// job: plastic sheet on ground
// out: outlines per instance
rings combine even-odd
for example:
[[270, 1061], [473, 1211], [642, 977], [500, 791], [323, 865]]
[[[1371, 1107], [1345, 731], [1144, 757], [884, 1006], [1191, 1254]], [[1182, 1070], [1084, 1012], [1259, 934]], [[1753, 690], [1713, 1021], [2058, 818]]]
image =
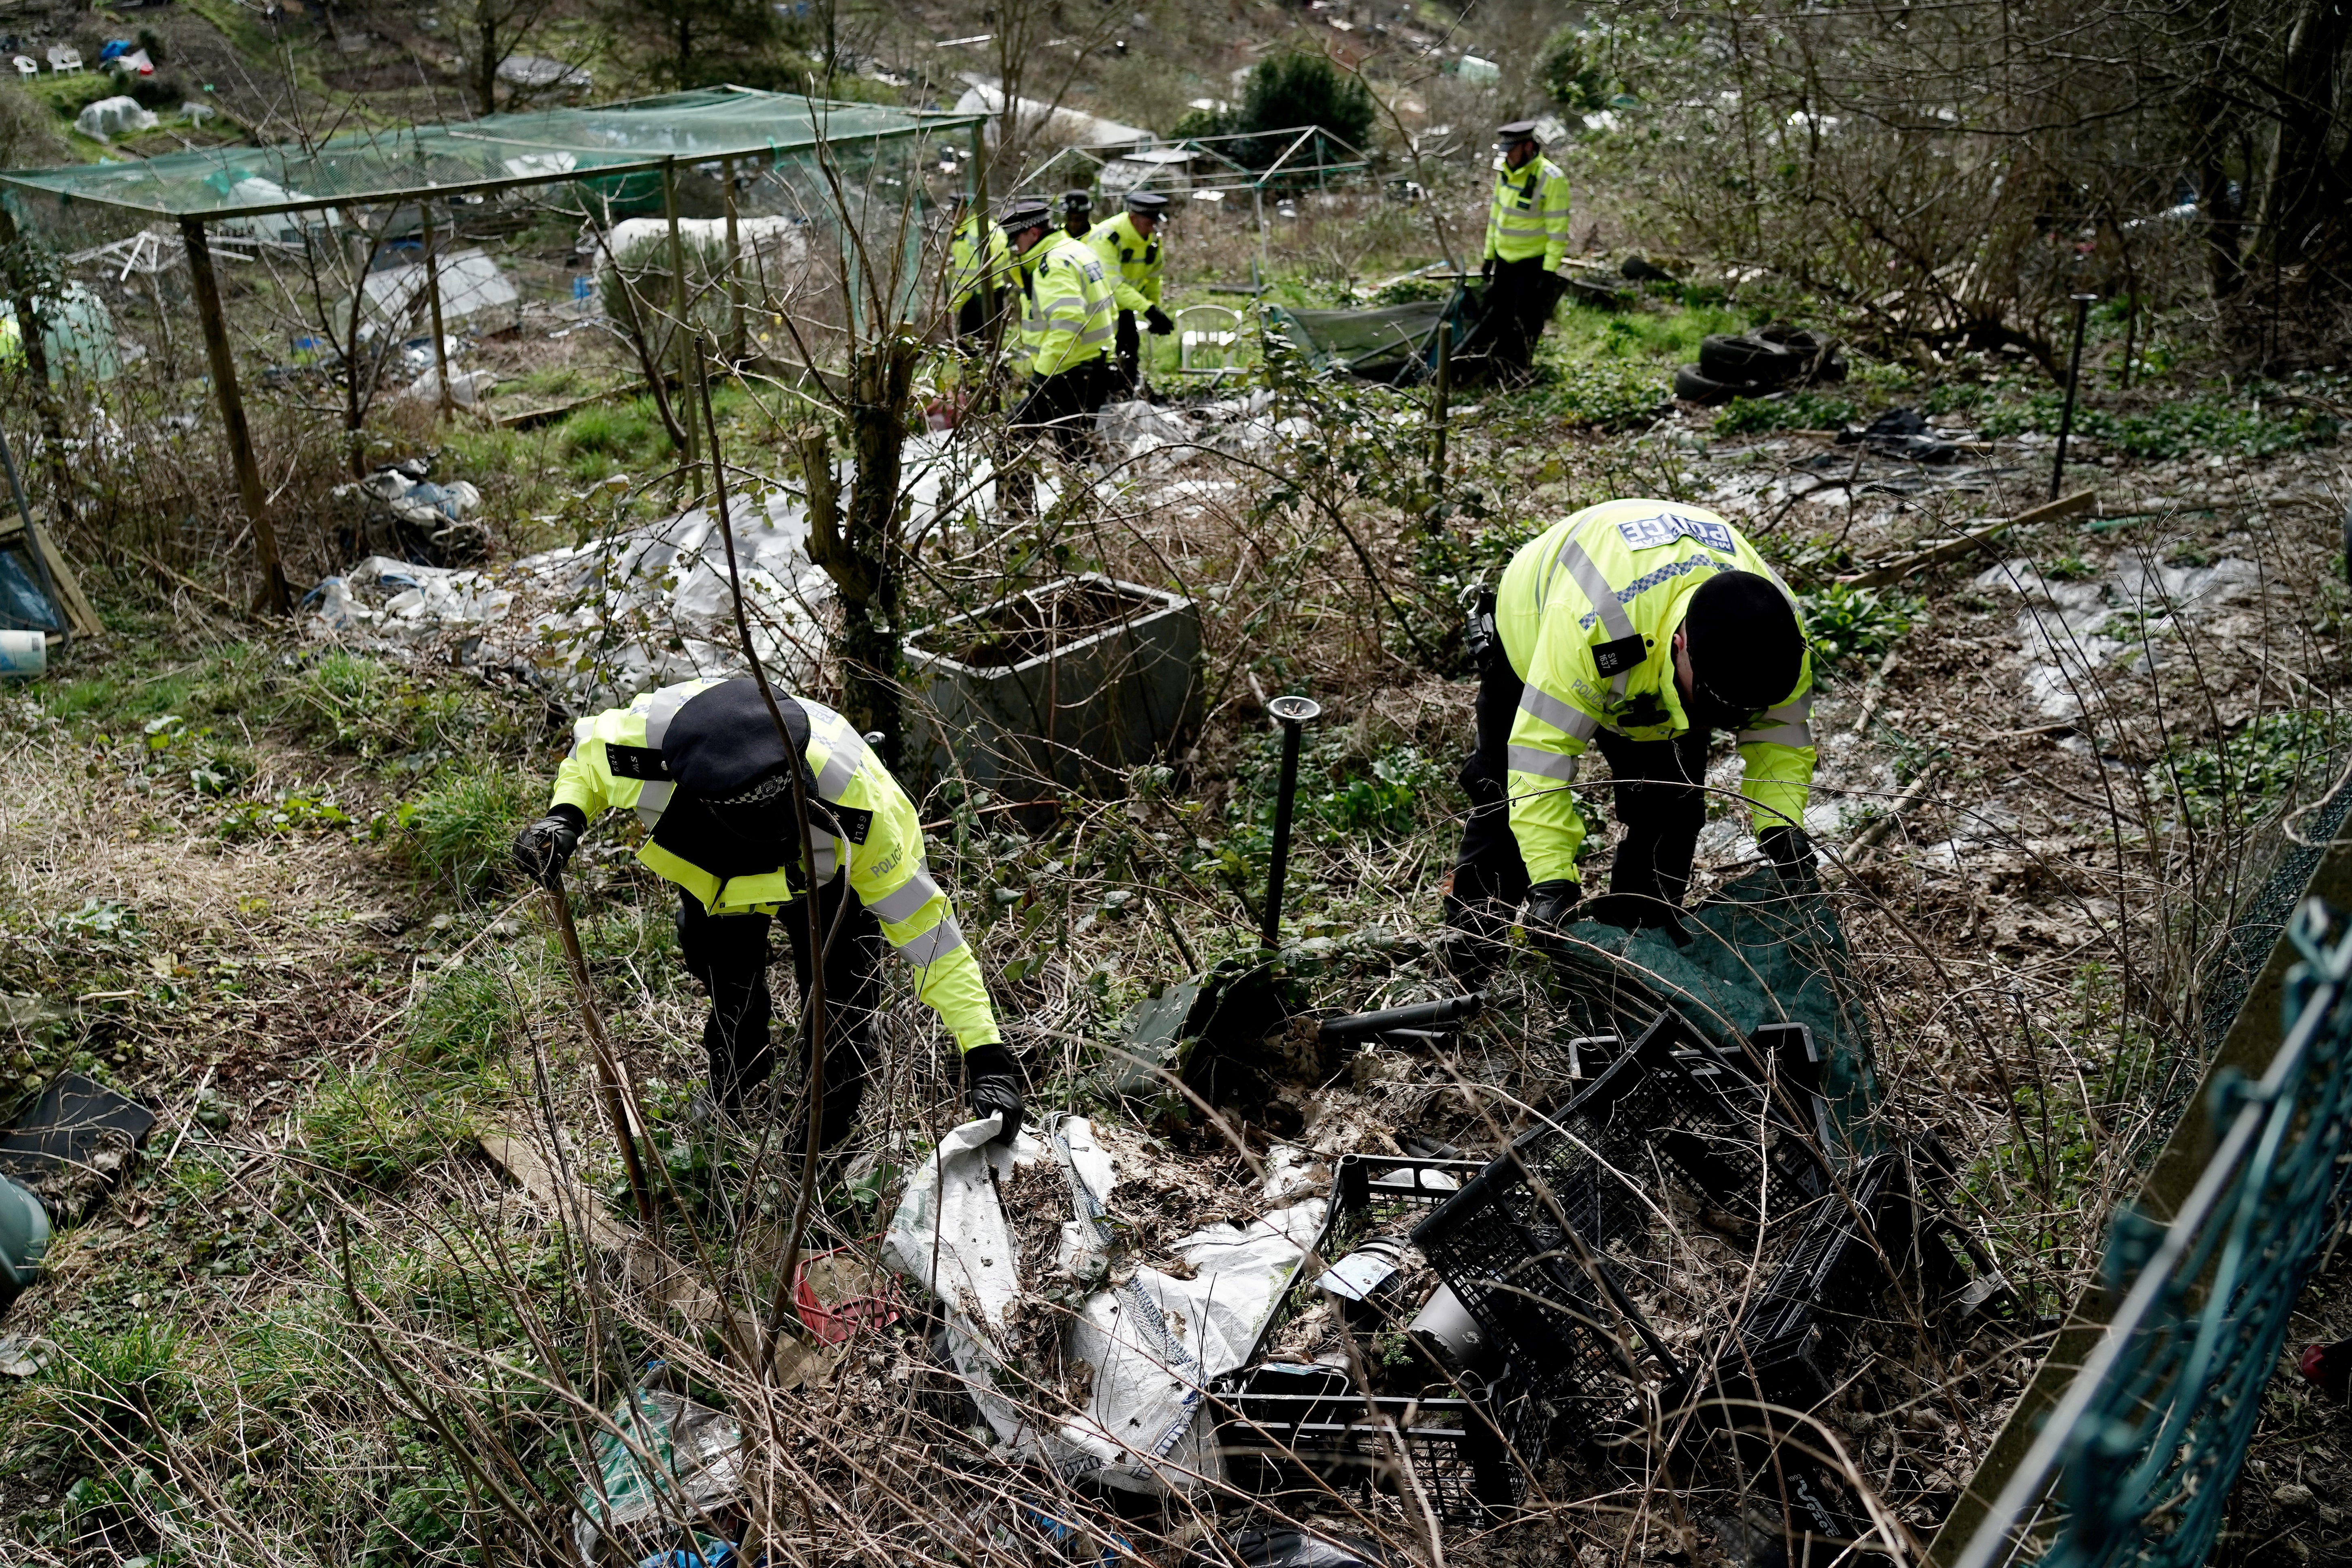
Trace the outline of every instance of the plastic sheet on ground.
[[1594, 1027], [1639, 1026], [1661, 1006], [1673, 1005], [1716, 1047], [1738, 1059], [1748, 1036], [1761, 1025], [1789, 1021], [1810, 1026], [1822, 1060], [1822, 1092], [1840, 1131], [1861, 1146], [1870, 1145], [1865, 1124], [1878, 1099], [1865, 1013], [1851, 976], [1850, 951], [1831, 905], [1820, 895], [1791, 897], [1782, 892], [1776, 871], [1766, 866], [1724, 885], [1714, 898], [1684, 914], [1681, 940], [1664, 931], [1625, 931], [1588, 920], [1572, 924], [1561, 966], [1570, 991], [1591, 1010]]
[[[728, 678], [747, 672], [734, 621], [725, 541], [711, 508], [699, 507], [574, 547], [546, 552], [496, 567], [446, 568], [376, 556], [319, 584], [304, 600], [305, 629], [315, 638], [382, 652], [449, 644], [463, 664], [522, 670], [558, 700], [580, 711], [689, 678]], [[804, 499], [791, 489], [730, 497], [737, 560], [755, 651], [767, 669], [792, 683], [814, 678], [834, 592], [830, 578], [810, 562]], [[993, 469], [972, 444], [937, 434], [910, 437], [901, 453], [908, 540], [956, 535], [949, 548], [995, 526]], [[856, 475], [846, 460], [839, 466], [845, 502]], [[1052, 505], [1054, 487], [1039, 484], [1039, 504]], [[461, 482], [440, 488], [439, 496], [472, 491]]]
[[603, 1539], [622, 1540], [634, 1530], [668, 1525], [692, 1528], [743, 1492], [740, 1429], [728, 1415], [659, 1387], [639, 1387], [612, 1411], [609, 1425], [594, 1440], [593, 1475], [579, 1493], [572, 1531], [574, 1549], [582, 1564], [593, 1568], [604, 1560], [599, 1551]]
[[[1013, 1151], [988, 1146], [994, 1119], [957, 1128], [911, 1178], [883, 1248], [894, 1266], [928, 1286], [947, 1308], [950, 1355], [1006, 1452], [1108, 1487], [1153, 1494], [1191, 1490], [1220, 1475], [1212, 1426], [1201, 1418], [1209, 1384], [1240, 1365], [1322, 1223], [1324, 1202], [1311, 1199], [1244, 1226], [1213, 1225], [1180, 1239], [1174, 1248], [1193, 1277], [1184, 1279], [1151, 1268], [1115, 1268], [1108, 1204], [1118, 1177], [1085, 1118], [1050, 1119], [1042, 1140], [1024, 1131]], [[1023, 1287], [1013, 1268], [1019, 1252], [990, 1172], [1009, 1173], [1014, 1162], [1049, 1156], [1068, 1178], [1074, 1211], [1059, 1239], [1059, 1270], [1075, 1279], [1102, 1279], [1067, 1329], [1067, 1351], [1096, 1369], [1087, 1410], [1048, 1432], [998, 1387], [995, 1345]]]
[[2189, 623], [2208, 621], [2234, 602], [2260, 592], [2264, 579], [2261, 566], [2244, 559], [2225, 556], [2204, 565], [2171, 565], [2136, 551], [2120, 556], [2111, 574], [2095, 582], [2050, 579], [2032, 559], [2015, 558], [1987, 569], [1973, 581], [1978, 590], [2011, 593], [2023, 601], [2015, 633], [2026, 659], [2025, 688], [2040, 710], [2053, 720], [2077, 719], [2106, 691], [2119, 665], [2139, 672], [2176, 656], [2184, 640], [2173, 635]]
[[[698, 508], [649, 525], [493, 568], [442, 568], [372, 556], [342, 576], [323, 580], [306, 601], [312, 635], [351, 646], [395, 649], [454, 640], [462, 663], [524, 668], [553, 695], [580, 709], [616, 700], [681, 679], [739, 675], [746, 668], [735, 633], [725, 542], [710, 509]], [[763, 497], [730, 500], [738, 565], [755, 649], [764, 665], [787, 680], [806, 680], [824, 641], [820, 617], [833, 593], [829, 578], [808, 563], [806, 515], [798, 498], [779, 489]]]

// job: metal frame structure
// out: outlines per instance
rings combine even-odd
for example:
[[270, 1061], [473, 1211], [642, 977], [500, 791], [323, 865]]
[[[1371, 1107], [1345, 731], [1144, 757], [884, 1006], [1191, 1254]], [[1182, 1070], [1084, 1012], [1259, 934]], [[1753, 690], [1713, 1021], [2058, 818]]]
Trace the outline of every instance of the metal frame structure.
[[[678, 168], [718, 165], [725, 171], [730, 265], [737, 250], [732, 173], [745, 160], [770, 163], [830, 146], [908, 140], [967, 129], [977, 150], [987, 115], [895, 110], [730, 86], [578, 109], [494, 115], [459, 124], [351, 133], [310, 146], [205, 148], [129, 163], [0, 172], [0, 247], [15, 243], [27, 197], [94, 205], [175, 220], [185, 252], [209, 366], [268, 604], [282, 613], [292, 602], [245, 411], [213, 258], [210, 226], [226, 221], [614, 180], [634, 175], [658, 174], [669, 234], [674, 294], [683, 295], [684, 271], [677, 195]], [[26, 342], [38, 342], [34, 303], [19, 289], [16, 306]], [[283, 199], [236, 200], [236, 192], [250, 184], [274, 188]], [[650, 154], [630, 139], [634, 132], [676, 149]], [[467, 174], [467, 166], [501, 168], [499, 174]], [[330, 194], [310, 194], [302, 185], [333, 186]]]

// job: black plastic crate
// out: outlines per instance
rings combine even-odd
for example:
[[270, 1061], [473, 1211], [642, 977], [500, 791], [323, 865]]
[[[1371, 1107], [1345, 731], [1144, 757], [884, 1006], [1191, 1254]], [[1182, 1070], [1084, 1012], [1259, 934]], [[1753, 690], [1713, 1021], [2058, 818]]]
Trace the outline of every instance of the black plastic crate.
[[[1302, 1513], [1336, 1495], [1361, 1505], [1378, 1492], [1411, 1498], [1398, 1451], [1410, 1462], [1412, 1479], [1446, 1523], [1477, 1524], [1488, 1514], [1507, 1511], [1524, 1498], [1531, 1473], [1540, 1461], [1552, 1411], [1529, 1394], [1488, 1399], [1367, 1396], [1356, 1391], [1343, 1368], [1267, 1365], [1251, 1374], [1244, 1386], [1218, 1395], [1220, 1447], [1229, 1482], [1290, 1513]], [[1507, 1370], [1493, 1385], [1497, 1392], [1517, 1383]]]
[[1856, 1167], [1847, 1182], [1847, 1198], [1830, 1198], [1819, 1205], [1799, 1240], [1747, 1310], [1718, 1370], [1718, 1385], [1736, 1397], [1754, 1398], [1796, 1410], [1810, 1410], [1829, 1398], [1853, 1340], [1894, 1279], [1888, 1268], [1910, 1275], [1919, 1268], [1920, 1223], [1909, 1168], [1900, 1155], [1890, 1152], [1870, 1157]]
[[1246, 1368], [1262, 1361], [1277, 1332], [1311, 1297], [1315, 1280], [1367, 1234], [1384, 1227], [1399, 1226], [1444, 1205], [1485, 1167], [1477, 1161], [1350, 1153], [1338, 1158], [1325, 1218], [1308, 1254], [1256, 1336], [1243, 1363]]

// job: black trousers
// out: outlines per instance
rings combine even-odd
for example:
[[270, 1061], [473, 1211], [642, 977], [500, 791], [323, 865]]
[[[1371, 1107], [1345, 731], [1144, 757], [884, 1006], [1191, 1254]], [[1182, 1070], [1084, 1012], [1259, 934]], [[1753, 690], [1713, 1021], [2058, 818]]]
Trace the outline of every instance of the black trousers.
[[1497, 261], [1485, 300], [1485, 310], [1478, 334], [1493, 374], [1507, 382], [1525, 379], [1531, 367], [1533, 352], [1558, 300], [1559, 284], [1553, 275], [1545, 269], [1541, 254], [1515, 261]]
[[[1705, 825], [1706, 798], [1703, 787], [1710, 729], [1696, 725], [1679, 738], [1637, 742], [1603, 729], [1595, 739], [1613, 774], [1613, 814], [1626, 831], [1613, 858], [1610, 891], [1644, 895], [1679, 907], [1688, 889], [1697, 836]], [[1524, 686], [1497, 643], [1483, 660], [1475, 704], [1476, 742], [1458, 778], [1472, 801], [1445, 902], [1446, 924], [1496, 940], [1527, 897], [1530, 879], [1507, 818], [1507, 742]]]
[[1066, 461], [1076, 461], [1084, 453], [1095, 416], [1108, 397], [1107, 361], [1099, 357], [1037, 380], [1010, 416], [1007, 423], [1015, 433], [1050, 440]]
[[[710, 915], [691, 894], [681, 891], [677, 927], [685, 965], [709, 994], [712, 1005], [703, 1031], [712, 1098], [729, 1110], [741, 1107], [768, 1079], [773, 1068], [768, 973], [772, 916], [764, 914]], [[881, 962], [887, 946], [876, 916], [857, 901], [841, 875], [815, 893], [820, 929], [829, 938], [823, 966], [826, 1021], [821, 1145], [829, 1146], [845, 1138], [854, 1122], [871, 1063], [873, 1022], [881, 990]], [[796, 902], [782, 911], [797, 985], [804, 998], [812, 971], [804, 906]], [[803, 1032], [800, 1056], [804, 1082], [810, 1063], [807, 1036]]]
[[1108, 395], [1131, 400], [1139, 385], [1140, 337], [1135, 314], [1129, 310], [1120, 310], [1117, 318], [1114, 339], [1114, 351], [1108, 378]]

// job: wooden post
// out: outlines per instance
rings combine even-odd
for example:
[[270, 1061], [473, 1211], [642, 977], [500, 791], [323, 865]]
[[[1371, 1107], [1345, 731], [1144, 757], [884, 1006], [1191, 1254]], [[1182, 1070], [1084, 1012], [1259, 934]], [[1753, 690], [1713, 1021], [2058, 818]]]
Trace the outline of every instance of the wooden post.
[[450, 384], [437, 258], [437, 233], [427, 197], [421, 205], [424, 231], [425, 279], [429, 298], [429, 317], [433, 338], [434, 359], [438, 384], [436, 419], [446, 420], [455, 408]]
[[[670, 315], [672, 355], [681, 403], [689, 396], [693, 382], [688, 357], [694, 352], [690, 334], [687, 329], [687, 296], [686, 266], [679, 225], [675, 157], [664, 160], [662, 173], [665, 216], [668, 231], [668, 247], [672, 275]], [[698, 460], [699, 437], [690, 407], [680, 423], [686, 438], [684, 453], [689, 463]]]
[[261, 599], [279, 615], [290, 612], [291, 601], [239, 390], [221, 299], [202, 220], [184, 216], [180, 223], [211, 373], [221, 410], [243, 508], [254, 532], [257, 563], [264, 580]]
[[730, 360], [739, 363], [745, 358], [745, 318], [740, 279], [740, 255], [737, 189], [737, 163], [730, 158], [722, 163], [728, 270], [727, 289], [730, 313], [729, 353]]

